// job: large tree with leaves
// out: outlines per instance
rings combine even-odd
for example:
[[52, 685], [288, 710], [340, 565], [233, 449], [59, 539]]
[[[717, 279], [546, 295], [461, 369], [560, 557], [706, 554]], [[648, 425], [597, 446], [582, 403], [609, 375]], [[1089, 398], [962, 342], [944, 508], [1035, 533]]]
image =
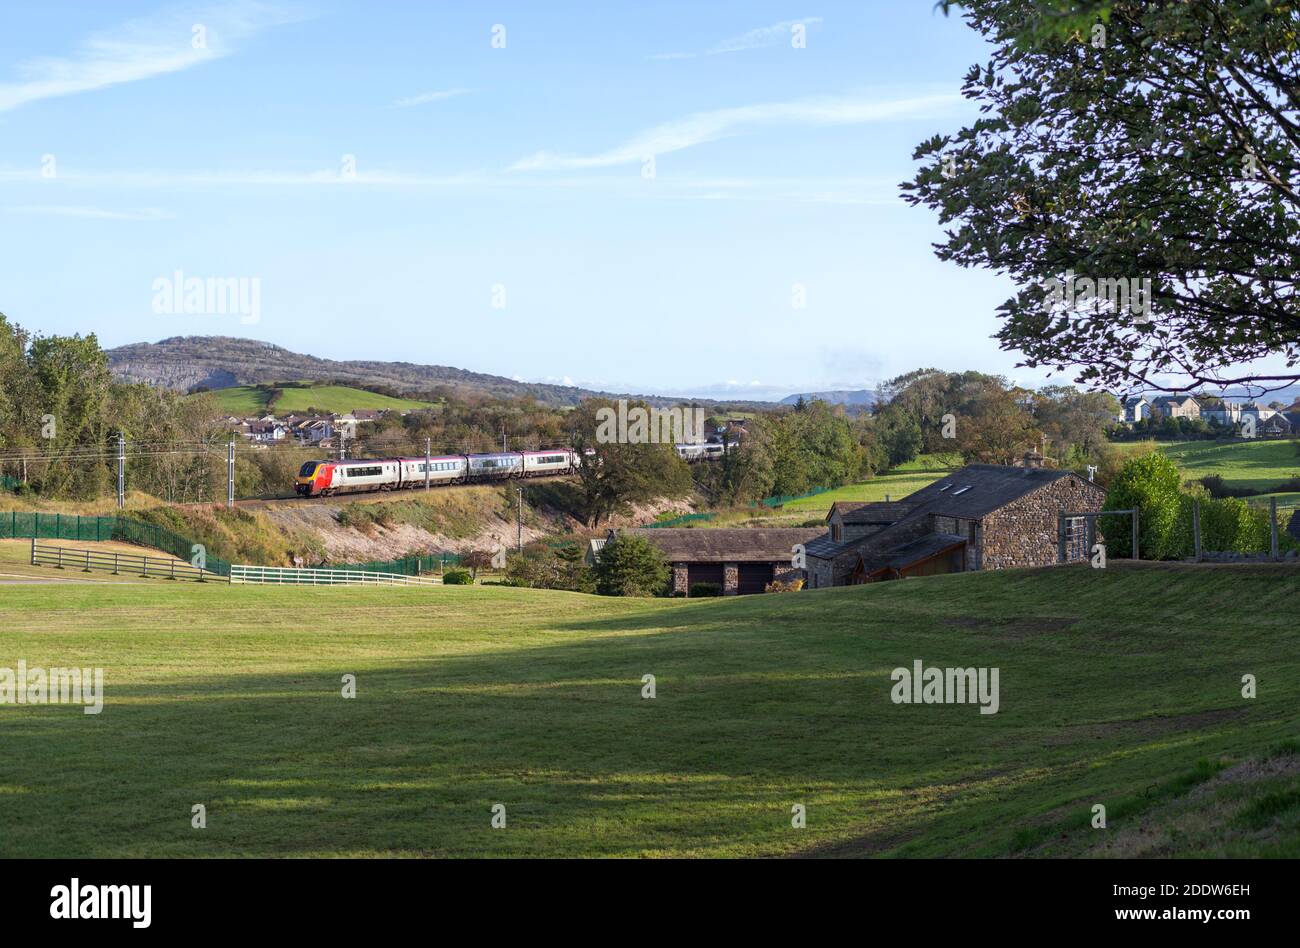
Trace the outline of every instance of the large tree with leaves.
[[[948, 229], [937, 255], [962, 265], [987, 267], [1010, 276], [1018, 290], [1001, 308], [1004, 322], [997, 336], [1003, 348], [1023, 352], [1026, 365], [1072, 369], [1079, 381], [1109, 388], [1151, 387], [1169, 389], [1232, 383], [1255, 384], [1261, 391], [1300, 380], [1300, 90], [1300, 3], [1295, 0], [971, 0], [950, 5], [995, 45], [988, 63], [971, 67], [962, 90], [985, 114], [956, 134], [936, 135], [915, 150], [925, 165], [903, 188], [908, 201], [934, 208]], [[1151, 281], [1151, 312], [1118, 311], [1093, 299], [1081, 307], [1045, 300], [1043, 282], [1068, 276], [1092, 279]], [[1280, 362], [1280, 370], [1242, 366], [1267, 355]]]

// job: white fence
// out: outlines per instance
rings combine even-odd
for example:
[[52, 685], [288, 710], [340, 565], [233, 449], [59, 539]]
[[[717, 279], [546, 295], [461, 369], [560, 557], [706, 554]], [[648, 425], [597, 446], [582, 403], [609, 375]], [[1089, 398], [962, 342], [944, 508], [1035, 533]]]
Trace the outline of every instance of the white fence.
[[429, 576], [416, 576], [388, 573], [348, 570], [269, 567], [231, 564], [230, 580], [231, 584], [349, 585], [440, 585], [442, 580]]

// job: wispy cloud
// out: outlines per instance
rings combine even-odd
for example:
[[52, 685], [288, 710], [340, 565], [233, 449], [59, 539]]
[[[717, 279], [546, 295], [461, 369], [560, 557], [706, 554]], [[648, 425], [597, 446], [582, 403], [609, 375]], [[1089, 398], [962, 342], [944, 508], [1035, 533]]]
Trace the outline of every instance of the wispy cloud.
[[250, 0], [233, 0], [222, 4], [186, 9], [174, 8], [128, 22], [111, 31], [89, 36], [74, 53], [60, 57], [40, 57], [19, 62], [15, 68], [18, 79], [0, 83], [0, 113], [40, 100], [87, 92], [184, 70], [231, 54], [240, 42], [268, 27], [305, 18], [302, 12]]
[[414, 96], [398, 99], [391, 103], [390, 108], [406, 108], [449, 99], [466, 94], [470, 90], [457, 88], [455, 89], [425, 92]]
[[89, 219], [129, 221], [154, 221], [168, 219], [173, 215], [156, 208], [117, 210], [86, 206], [54, 205], [26, 205], [9, 207], [8, 212]]
[[787, 125], [821, 126], [854, 124], [934, 115], [964, 101], [958, 94], [938, 94], [901, 99], [882, 99], [873, 97], [813, 99], [786, 103], [771, 103], [701, 112], [653, 127], [606, 151], [586, 156], [564, 155], [543, 151], [516, 162], [510, 170], [519, 171], [594, 168], [641, 162], [648, 157], [662, 155], [767, 127]]
[[659, 60], [697, 58], [772, 46], [789, 41], [794, 27], [815, 25], [824, 22], [820, 16], [795, 20], [782, 21], [772, 25], [751, 30], [738, 36], [725, 39], [714, 46], [704, 50], [692, 52], [678, 52], [658, 54], [650, 58]]

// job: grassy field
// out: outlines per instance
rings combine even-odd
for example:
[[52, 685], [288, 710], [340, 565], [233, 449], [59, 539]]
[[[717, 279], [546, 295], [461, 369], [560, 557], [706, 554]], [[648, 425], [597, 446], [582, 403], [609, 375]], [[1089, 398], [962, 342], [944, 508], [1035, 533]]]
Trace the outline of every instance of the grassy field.
[[302, 386], [288, 386], [278, 389], [268, 385], [247, 385], [215, 390], [209, 393], [217, 402], [223, 413], [244, 417], [261, 414], [268, 409], [268, 402], [273, 392], [281, 392], [271, 409], [279, 416], [294, 413], [306, 413], [310, 408], [324, 412], [345, 413], [355, 409], [388, 409], [405, 410], [428, 407], [431, 403], [395, 398], [351, 387], [303, 383]]
[[1161, 446], [1161, 450], [1175, 461], [1189, 479], [1215, 475], [1222, 476], [1229, 486], [1259, 489], [1271, 488], [1300, 473], [1300, 455], [1297, 451], [1297, 442], [1293, 440], [1259, 440], [1222, 443], [1200, 441], [1175, 443]]
[[[624, 600], [509, 588], [311, 589], [147, 584], [111, 586], [8, 586], [0, 594], [0, 666], [103, 666], [107, 698], [99, 716], [65, 706], [0, 706], [0, 856], [223, 856], [1112, 855], [1300, 855], [1300, 629], [1287, 609], [1256, 608], [1300, 594], [1300, 571], [1282, 566], [1162, 566], [1113, 563], [1111, 567], [963, 574], [853, 588], [722, 600]], [[919, 658], [928, 666], [999, 667], [1000, 712], [982, 716], [974, 705], [897, 705], [890, 702], [891, 670]], [[1107, 806], [1108, 829], [1088, 827], [1095, 803]], [[1243, 700], [1240, 678], [1257, 675], [1260, 696]], [[191, 829], [191, 806], [207, 806], [207, 829]], [[490, 828], [491, 807], [506, 805], [507, 828]], [[807, 807], [807, 829], [791, 828], [791, 806]], [[356, 674], [357, 698], [339, 696], [344, 674]], [[657, 697], [641, 698], [645, 674], [656, 675]]]

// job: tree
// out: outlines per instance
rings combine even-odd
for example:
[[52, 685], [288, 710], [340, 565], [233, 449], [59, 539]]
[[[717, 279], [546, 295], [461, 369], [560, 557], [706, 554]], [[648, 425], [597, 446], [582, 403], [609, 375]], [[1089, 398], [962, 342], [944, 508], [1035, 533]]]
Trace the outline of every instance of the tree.
[[[1127, 461], [1110, 483], [1102, 510], [1138, 509], [1139, 513], [1139, 547], [1141, 555], [1148, 559], [1165, 559], [1179, 554], [1181, 545], [1177, 533], [1181, 510], [1180, 491], [1181, 479], [1175, 463], [1162, 452], [1154, 451]], [[1131, 531], [1127, 517], [1102, 517], [1099, 523], [1112, 557], [1131, 557]]]
[[602, 549], [598, 560], [592, 571], [597, 592], [602, 595], [648, 597], [663, 593], [667, 587], [670, 569], [660, 553], [645, 537], [623, 533], [615, 535]]
[[[1001, 348], [1023, 352], [1026, 366], [1073, 367], [1079, 381], [1118, 389], [1141, 385], [1175, 391], [1199, 385], [1251, 384], [1261, 391], [1300, 381], [1300, 296], [1295, 275], [1300, 257], [1300, 7], [1292, 0], [971, 0], [960, 5], [969, 24], [995, 44], [989, 63], [968, 70], [962, 94], [980, 105], [984, 115], [957, 134], [935, 136], [916, 147], [915, 158], [929, 162], [903, 187], [907, 201], [932, 208], [948, 230], [937, 256], [964, 266], [981, 266], [1009, 274], [1019, 289], [1002, 306]], [[1077, 278], [1107, 281], [1107, 290], [1071, 306], [1066, 293], [1048, 298], [1042, 283]], [[1139, 289], [1150, 279], [1150, 308], [1115, 306], [1124, 290]], [[1267, 355], [1281, 355], [1287, 371], [1273, 374], [1236, 367]]]

